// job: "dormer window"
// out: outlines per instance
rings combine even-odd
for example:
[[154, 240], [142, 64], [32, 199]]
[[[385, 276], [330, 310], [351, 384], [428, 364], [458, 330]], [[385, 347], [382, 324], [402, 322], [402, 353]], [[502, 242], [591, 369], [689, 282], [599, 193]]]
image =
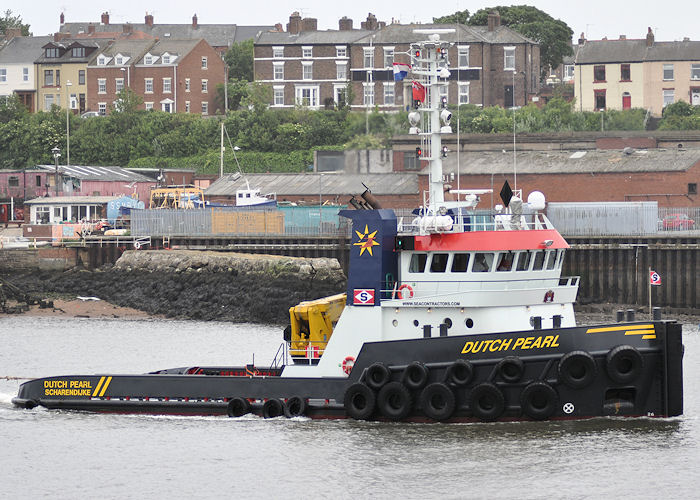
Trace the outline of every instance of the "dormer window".
[[72, 47], [72, 52], [71, 57], [78, 58], [84, 58], [86, 53], [84, 47], [74, 47], [73, 49]]
[[160, 58], [157, 56], [155, 56], [149, 53], [144, 56], [144, 64], [148, 65], [152, 65], [156, 63], [156, 61]]
[[130, 58], [121, 54], [117, 54], [115, 57], [115, 64], [120, 66], [126, 64]]
[[45, 57], [50, 58], [56, 58], [60, 57], [60, 52], [58, 48], [54, 47], [50, 47], [45, 49]]
[[171, 56], [167, 53], [166, 53], [162, 55], [162, 63], [165, 64], [170, 64], [171, 60]]
[[97, 65], [102, 66], [106, 65], [110, 59], [110, 58], [107, 57], [103, 55], [100, 55], [97, 59]]

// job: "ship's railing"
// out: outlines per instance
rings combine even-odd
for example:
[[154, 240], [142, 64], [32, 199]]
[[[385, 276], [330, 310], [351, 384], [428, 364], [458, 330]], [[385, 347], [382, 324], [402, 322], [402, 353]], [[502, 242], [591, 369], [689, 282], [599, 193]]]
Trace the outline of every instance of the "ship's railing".
[[271, 363], [270, 368], [274, 368], [277, 369], [282, 367], [288, 364], [289, 355], [288, 348], [288, 342], [283, 342], [278, 349]]
[[409, 209], [396, 209], [397, 221], [397, 229], [399, 233], [415, 234], [423, 232], [427, 229], [431, 232], [461, 232], [494, 231], [535, 230], [554, 229], [554, 227], [546, 216], [539, 212], [515, 216], [506, 213], [494, 211], [473, 211], [454, 214], [449, 214], [452, 219], [452, 226], [449, 230], [439, 231], [435, 227], [435, 231], [431, 231], [431, 225], [421, 221], [421, 215], [416, 215]]

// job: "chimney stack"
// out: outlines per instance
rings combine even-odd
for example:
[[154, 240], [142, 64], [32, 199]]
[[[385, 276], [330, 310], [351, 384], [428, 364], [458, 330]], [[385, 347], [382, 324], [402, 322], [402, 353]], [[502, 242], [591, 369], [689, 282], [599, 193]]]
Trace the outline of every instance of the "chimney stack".
[[284, 32], [284, 29], [282, 24], [280, 23], [276, 23], [275, 26], [275, 30], [273, 31], [280, 32]]
[[88, 26], [88, 34], [94, 34], [95, 32], [95, 25], [91, 23]]
[[619, 40], [626, 40], [626, 35], [620, 35], [619, 38]]
[[342, 31], [351, 31], [353, 28], [353, 20], [345, 16], [339, 20], [339, 30]]
[[101, 23], [105, 25], [108, 25], [109, 23], [109, 13], [107, 12], [103, 12], [101, 16]]
[[152, 14], [148, 14], [148, 12], [145, 16], [145, 24], [150, 27], [153, 27], [154, 23], [154, 19]]
[[123, 31], [123, 33], [132, 33], [133, 31], [133, 26], [129, 23], [125, 23], [122, 25]]
[[299, 13], [295, 11], [290, 15], [289, 22], [287, 25], [287, 29], [288, 33], [293, 34], [298, 34], [301, 30], [301, 17]]
[[579, 47], [580, 46], [584, 45], [586, 41], [585, 34], [582, 32], [580, 35], [578, 42]]
[[195, 13], [192, 18], [192, 27], [194, 28], [198, 28], [198, 19], [196, 13]]
[[310, 31], [317, 31], [317, 19], [313, 18], [305, 18], [302, 20], [301, 31], [305, 32]]
[[492, 32], [496, 30], [496, 28], [500, 27], [501, 22], [500, 21], [500, 14], [496, 11], [494, 11], [489, 13], [487, 18], [488, 30], [490, 32]]
[[651, 47], [653, 45], [654, 41], [654, 35], [652, 30], [651, 27], [648, 27], [648, 31], [646, 37], [646, 45], [647, 47]]
[[20, 28], [7, 28], [5, 32], [5, 38], [6, 40], [10, 40], [15, 37], [21, 37], [22, 35], [22, 29]]
[[377, 21], [377, 19], [375, 15], [369, 12], [367, 18], [365, 22], [361, 22], [361, 28], [367, 30], [373, 31], [378, 29], [379, 25]]
[[65, 17], [63, 11], [60, 15], [60, 23], [61, 25], [65, 24]]

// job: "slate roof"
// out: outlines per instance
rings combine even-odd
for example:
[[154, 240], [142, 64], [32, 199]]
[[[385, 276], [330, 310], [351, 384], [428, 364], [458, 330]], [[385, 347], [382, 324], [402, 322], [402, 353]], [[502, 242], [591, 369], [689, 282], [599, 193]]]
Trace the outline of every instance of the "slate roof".
[[[70, 165], [72, 166], [59, 165], [59, 172], [64, 176], [70, 176], [82, 180], [114, 182], [112, 181], [135, 182], [153, 182], [153, 180], [141, 174], [116, 166], [86, 166]], [[34, 168], [42, 172], [55, 173], [55, 165], [39, 165]]]
[[[679, 150], [673, 149], [650, 149], [648, 150], [633, 150], [630, 155], [621, 150], [565, 151], [516, 151], [517, 174], [551, 174], [614, 173], [683, 172], [700, 163], [700, 149]], [[511, 175], [513, 171], [513, 150], [500, 152], [460, 152], [461, 175], [504, 174]], [[452, 154], [447, 160], [443, 160], [443, 173], [456, 173], [456, 154]], [[427, 169], [420, 174], [427, 175]]]
[[612, 63], [623, 62], [627, 63], [661, 61], [700, 61], [700, 41], [654, 42], [651, 47], [647, 47], [645, 40], [624, 39], [626, 40], [606, 40], [586, 41], [584, 45], [579, 45], [575, 59], [577, 64]]
[[42, 197], [29, 200], [24, 202], [25, 205], [29, 205], [40, 204], [45, 205], [68, 204], [106, 204], [114, 200], [124, 197], [123, 195], [119, 196], [70, 196], [48, 197]]
[[321, 30], [319, 31], [306, 31], [295, 34], [291, 34], [287, 32], [260, 32], [255, 40], [255, 45], [297, 45], [330, 44], [347, 44], [352, 43], [374, 32], [367, 30]]
[[53, 39], [51, 36], [40, 36], [36, 37], [15, 37], [8, 41], [0, 51], [0, 64], [11, 64], [32, 63], [41, 55], [43, 51], [42, 47]]
[[244, 176], [237, 174], [227, 174], [210, 185], [205, 191], [205, 196], [235, 196], [236, 190], [246, 188], [246, 179], [252, 189], [259, 189], [264, 193], [276, 193], [278, 200], [286, 196], [300, 196], [319, 197], [319, 188], [324, 196], [348, 196], [360, 194], [365, 190], [363, 183], [368, 186], [374, 195], [414, 195], [418, 193], [418, 176], [414, 173], [368, 174], [348, 174], [341, 172], [324, 172], [321, 181], [318, 173], [310, 174], [248, 174]]
[[[174, 63], [179, 63], [185, 55], [194, 49], [201, 39], [166, 39], [158, 41], [158, 42], [143, 53], [140, 58], [133, 61], [136, 64], [143, 64], [143, 57], [147, 53], [154, 55], [160, 56], [165, 53], [178, 56]], [[155, 65], [161, 64], [160, 59]]]
[[[34, 62], [38, 64], [53, 64], [76, 63], [87, 63], [92, 57], [96, 49], [98, 50], [108, 44], [109, 40], [105, 39], [97, 40], [80, 40], [64, 39], [59, 42], [51, 41], [45, 44], [42, 48], [51, 46], [65, 49], [64, 54], [57, 58], [45, 56], [45, 52], [42, 50], [40, 56]], [[86, 47], [86, 55], [83, 57], [72, 57], [72, 47]]]
[[233, 43], [253, 38], [258, 32], [273, 30], [274, 26], [261, 25], [257, 26], [238, 26], [234, 24], [198, 24], [196, 28], [189, 24], [155, 24], [151, 26], [144, 23], [102, 24], [86, 22], [64, 23], [60, 28], [60, 33], [88, 33], [88, 26], [93, 26], [96, 32], [113, 32], [122, 28], [124, 24], [128, 24], [133, 31], [141, 31], [155, 38], [164, 39], [170, 38], [179, 39], [205, 39], [212, 47], [220, 47], [229, 46]]
[[[141, 59], [158, 41], [152, 40], [119, 40], [108, 45], [101, 50], [93, 53], [89, 63], [91, 65], [95, 65], [97, 57], [102, 54], [112, 58], [118, 54], [121, 54], [130, 58], [127, 64], [130, 64]], [[114, 59], [111, 59], [106, 66], [116, 66]]]

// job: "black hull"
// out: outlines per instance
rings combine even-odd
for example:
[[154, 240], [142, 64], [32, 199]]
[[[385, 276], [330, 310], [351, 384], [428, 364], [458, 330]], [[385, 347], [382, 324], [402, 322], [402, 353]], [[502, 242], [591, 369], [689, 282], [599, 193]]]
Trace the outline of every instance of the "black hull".
[[37, 379], [22, 384], [13, 404], [26, 408], [40, 407], [98, 412], [197, 415], [237, 415], [242, 412], [270, 416], [302, 414], [312, 418], [347, 418], [416, 421], [492, 421], [578, 419], [606, 416], [673, 417], [683, 413], [682, 361], [683, 351], [680, 325], [674, 322], [657, 322], [606, 325], [473, 336], [460, 336], [366, 343], [361, 350], [349, 378], [281, 378], [275, 370], [249, 376], [252, 367], [219, 367], [165, 370], [145, 375], [116, 375], [66, 376]]

